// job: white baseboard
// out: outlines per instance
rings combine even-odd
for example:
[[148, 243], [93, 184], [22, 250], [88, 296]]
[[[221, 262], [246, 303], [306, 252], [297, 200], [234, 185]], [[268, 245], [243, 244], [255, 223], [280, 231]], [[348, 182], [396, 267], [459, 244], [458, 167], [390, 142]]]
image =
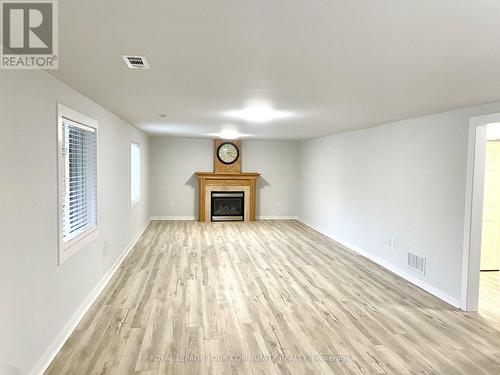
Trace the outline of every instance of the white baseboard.
[[296, 220], [299, 218], [296, 216], [257, 216], [256, 219], [259, 220]]
[[[151, 220], [165, 221], [182, 220], [195, 220], [199, 219], [195, 216], [153, 216], [152, 215]], [[293, 220], [293, 219], [297, 220], [299, 218], [296, 216], [257, 216], [256, 219], [259, 220]]]
[[149, 224], [152, 218], [148, 218], [142, 227], [116, 261], [90, 294], [80, 306], [70, 319], [56, 338], [42, 356], [30, 372], [30, 375], [40, 375], [44, 373], [79, 323], [85, 314], [95, 301], [111, 279], [114, 274]]
[[300, 222], [322, 234], [343, 246], [376, 263], [399, 276], [422, 289], [442, 300], [455, 307], [460, 308], [463, 306], [459, 299], [453, 297], [439, 289], [419, 279], [413, 275], [406, 272], [393, 264], [375, 256], [347, 242], [337, 238], [304, 221], [300, 218], [297, 218]]
[[195, 216], [153, 216], [152, 215], [151, 220], [165, 221], [182, 220], [188, 221], [197, 220], [197, 217]]

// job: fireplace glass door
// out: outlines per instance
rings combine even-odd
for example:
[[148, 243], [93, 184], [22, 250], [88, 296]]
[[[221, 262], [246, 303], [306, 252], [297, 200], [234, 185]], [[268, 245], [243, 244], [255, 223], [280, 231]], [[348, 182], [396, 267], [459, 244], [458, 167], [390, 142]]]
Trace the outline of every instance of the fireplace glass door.
[[244, 221], [244, 191], [213, 191], [211, 194], [211, 221]]

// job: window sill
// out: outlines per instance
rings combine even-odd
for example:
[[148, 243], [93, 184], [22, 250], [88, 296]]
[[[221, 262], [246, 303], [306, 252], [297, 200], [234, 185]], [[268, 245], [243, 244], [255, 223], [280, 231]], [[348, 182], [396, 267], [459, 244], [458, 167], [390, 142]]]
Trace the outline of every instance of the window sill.
[[59, 249], [59, 265], [61, 265], [80, 250], [89, 244], [93, 241], [98, 237], [98, 229], [96, 225], [95, 227], [83, 233], [69, 242], [65, 244], [61, 242]]

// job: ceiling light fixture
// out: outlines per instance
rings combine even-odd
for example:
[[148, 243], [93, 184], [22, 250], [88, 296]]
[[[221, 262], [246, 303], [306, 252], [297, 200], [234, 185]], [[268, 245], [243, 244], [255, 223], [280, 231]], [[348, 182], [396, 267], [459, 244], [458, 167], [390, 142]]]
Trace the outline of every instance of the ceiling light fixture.
[[223, 130], [219, 135], [221, 138], [230, 140], [235, 139], [237, 139], [240, 135], [237, 131], [231, 130]]
[[225, 129], [227, 130], [223, 130], [219, 133], [211, 134], [209, 134], [209, 136], [228, 140], [234, 140], [239, 138], [249, 136], [246, 134], [242, 134], [237, 131], [237, 130]]
[[231, 117], [243, 120], [249, 122], [261, 123], [286, 118], [292, 116], [292, 113], [284, 111], [276, 110], [266, 105], [254, 105], [241, 110], [237, 110], [229, 111], [225, 112], [225, 115]]

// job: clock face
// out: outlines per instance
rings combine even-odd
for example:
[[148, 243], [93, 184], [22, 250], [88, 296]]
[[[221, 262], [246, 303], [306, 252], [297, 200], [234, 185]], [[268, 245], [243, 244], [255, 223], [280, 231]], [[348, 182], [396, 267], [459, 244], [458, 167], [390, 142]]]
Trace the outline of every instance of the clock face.
[[239, 155], [239, 151], [237, 147], [233, 143], [227, 142], [222, 144], [218, 147], [217, 154], [217, 156], [220, 161], [225, 164], [231, 164], [233, 163], [238, 159]]

